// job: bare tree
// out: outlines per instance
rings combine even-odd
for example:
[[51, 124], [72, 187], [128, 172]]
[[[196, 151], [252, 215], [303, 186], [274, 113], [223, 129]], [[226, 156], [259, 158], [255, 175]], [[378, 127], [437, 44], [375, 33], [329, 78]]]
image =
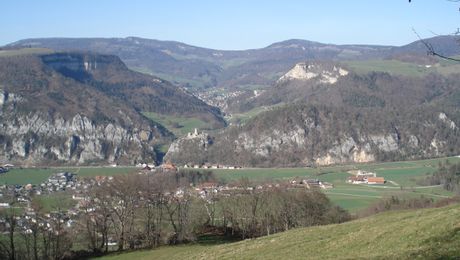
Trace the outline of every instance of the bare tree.
[[[432, 44], [422, 38], [414, 28], [413, 31], [414, 33], [417, 37], [423, 44], [426, 47], [427, 51], [427, 55], [434, 56], [447, 60], [453, 61], [460, 62], [460, 59], [451, 57], [448, 57], [448, 56], [438, 52]], [[455, 32], [450, 34], [455, 36], [460, 35], [460, 28], [457, 28]], [[460, 2], [460, 0], [448, 0], [446, 1], [453, 2]], [[411, 3], [411, 0], [409, 0], [409, 3]], [[460, 12], [460, 7], [459, 10]]]

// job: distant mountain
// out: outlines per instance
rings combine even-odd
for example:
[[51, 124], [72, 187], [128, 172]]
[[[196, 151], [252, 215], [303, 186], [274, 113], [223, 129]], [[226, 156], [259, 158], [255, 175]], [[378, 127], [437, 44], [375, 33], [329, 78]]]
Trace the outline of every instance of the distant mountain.
[[437, 52], [447, 57], [452, 56], [460, 55], [460, 36], [437, 36], [435, 37], [416, 41], [412, 43], [396, 48], [392, 48], [391, 52], [394, 53], [400, 53], [398, 54], [404, 53], [427, 54], [427, 48], [425, 44], [431, 45], [435, 50]]
[[219, 127], [226, 125], [218, 109], [211, 107], [164, 80], [128, 70], [122, 61], [116, 56], [76, 52], [41, 52], [35, 54], [29, 49], [1, 51], [0, 56], [0, 145], [0, 161], [19, 162], [23, 164], [53, 164], [58, 163], [73, 164], [130, 163], [161, 160], [161, 145], [167, 145], [173, 139], [173, 135], [161, 126], [143, 116], [140, 112], [152, 112], [175, 115], [200, 117]]
[[[439, 61], [435, 58], [426, 55], [426, 47], [420, 40], [402, 47], [392, 46], [364, 45], [343, 45], [327, 44], [304, 40], [294, 39], [275, 43], [263, 48], [237, 51], [227, 51], [210, 49], [193, 46], [178, 42], [153, 40], [134, 37], [126, 38], [54, 38], [28, 39], [19, 41], [6, 46], [11, 47], [17, 46], [49, 48], [62, 51], [68, 50], [89, 51], [119, 56], [128, 67], [134, 70], [160, 77], [186, 89], [209, 104], [218, 106], [227, 113], [232, 113], [240, 109], [240, 100], [246, 100], [255, 97], [254, 90], [260, 93], [272, 87], [278, 79], [299, 62], [324, 61], [344, 62], [355, 61], [399, 61], [423, 66], [428, 64], [434, 65]], [[437, 51], [448, 56], [460, 54], [459, 37], [451, 36], [430, 38], [425, 41], [433, 44]], [[375, 69], [380, 71], [383, 67], [377, 64]], [[366, 67], [373, 67], [369, 63]]]
[[[264, 48], [239, 51], [226, 51], [209, 49], [192, 46], [180, 42], [151, 40], [133, 37], [126, 38], [58, 38], [26, 39], [11, 44], [8, 46], [21, 46], [44, 47], [56, 50], [70, 50], [91, 51], [119, 56], [130, 68], [162, 77], [190, 88], [207, 88], [221, 86], [228, 88], [238, 88], [250, 85], [269, 85], [288, 70], [295, 64], [307, 60], [355, 60], [378, 59], [409, 53], [419, 55], [426, 55], [426, 50], [422, 43], [418, 41], [402, 47], [365, 45], [342, 45], [326, 44], [303, 40], [289, 40], [272, 44]], [[456, 41], [458, 37], [445, 36], [426, 40], [446, 55], [453, 55], [460, 54], [460, 49]]]

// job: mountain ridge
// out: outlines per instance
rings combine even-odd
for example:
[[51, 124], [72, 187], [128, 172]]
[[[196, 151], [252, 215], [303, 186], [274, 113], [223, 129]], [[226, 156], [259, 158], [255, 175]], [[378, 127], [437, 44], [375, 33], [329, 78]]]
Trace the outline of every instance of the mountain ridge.
[[[194, 46], [179, 42], [154, 40], [136, 37], [129, 37], [125, 38], [41, 38], [21, 40], [7, 45], [7, 47], [22, 46], [47, 47], [52, 49], [64, 50], [94, 51], [99, 53], [117, 55], [131, 68], [161, 77], [192, 90], [218, 87], [231, 88], [237, 88], [247, 85], [269, 85], [279, 76], [295, 64], [307, 60], [344, 60], [383, 59], [390, 57], [397, 57], [409, 50], [412, 55], [426, 56], [426, 51], [418, 41], [401, 46], [358, 45], [348, 44], [342, 45], [328, 44], [305, 40], [293, 39], [279, 42], [260, 48], [244, 50], [222, 50], [210, 49]], [[458, 37], [450, 36], [448, 37], [436, 37], [426, 40], [432, 43], [442, 51], [448, 50], [447, 55], [460, 54], [460, 49], [455, 41]], [[293, 45], [299, 45], [295, 48], [289, 48]]]

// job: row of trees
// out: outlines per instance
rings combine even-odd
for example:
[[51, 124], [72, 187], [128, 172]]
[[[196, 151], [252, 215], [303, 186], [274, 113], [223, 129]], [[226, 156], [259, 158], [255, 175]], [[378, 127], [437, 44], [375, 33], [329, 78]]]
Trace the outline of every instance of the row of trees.
[[230, 228], [231, 234], [237, 234], [242, 238], [251, 238], [275, 233], [288, 230], [293, 228], [334, 223], [340, 223], [350, 219], [350, 215], [339, 207], [333, 206], [325, 195], [319, 191], [302, 189], [293, 191], [282, 189], [273, 189], [262, 191], [247, 191], [246, 193], [222, 198], [219, 204], [220, 209], [222, 212], [222, 221], [221, 226], [225, 228]]
[[442, 185], [444, 189], [455, 192], [460, 194], [460, 163], [452, 164], [447, 161], [444, 163], [440, 163], [437, 171], [433, 175], [429, 176], [424, 180], [421, 181], [420, 184], [429, 185]]
[[113, 250], [131, 250], [141, 248], [154, 248], [160, 245], [185, 243], [194, 241], [206, 230], [218, 230], [220, 235], [242, 239], [267, 235], [293, 228], [342, 222], [350, 219], [349, 213], [332, 205], [325, 195], [319, 191], [301, 189], [289, 190], [285, 187], [255, 188], [249, 181], [242, 181], [236, 189], [218, 193], [216, 189], [209, 189], [206, 196], [199, 196], [195, 188], [200, 183], [215, 181], [213, 173], [208, 172], [175, 173], [150, 175], [126, 175], [114, 177], [113, 180], [104, 182], [81, 196], [85, 199], [80, 202], [80, 212], [75, 225], [69, 228], [65, 226], [67, 216], [58, 209], [44, 223], [45, 215], [41, 209], [37, 208], [35, 217], [26, 226], [30, 231], [25, 232], [24, 224], [19, 225], [16, 211], [5, 212], [8, 234], [8, 239], [0, 239], [0, 259], [59, 259], [103, 254]]

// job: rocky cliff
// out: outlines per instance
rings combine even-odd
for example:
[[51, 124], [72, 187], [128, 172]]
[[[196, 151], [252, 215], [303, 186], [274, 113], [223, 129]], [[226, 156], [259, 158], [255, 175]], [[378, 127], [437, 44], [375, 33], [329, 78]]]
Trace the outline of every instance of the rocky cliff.
[[[147, 103], [150, 97], [151, 102], [160, 100], [181, 100], [185, 107], [197, 107], [195, 111], [208, 111], [209, 117], [214, 118], [217, 114], [213, 114], [213, 108], [201, 104], [199, 100], [156, 78], [130, 72], [117, 57], [105, 55], [73, 53], [59, 53], [42, 55], [22, 55], [8, 56], [0, 58], [0, 162], [11, 162], [23, 165], [78, 164], [78, 165], [114, 163], [131, 164], [138, 162], [149, 162], [161, 160], [162, 155], [159, 151], [160, 146], [171, 143], [173, 135], [161, 126], [141, 115], [142, 108], [156, 108]], [[144, 98], [140, 100], [135, 98], [136, 95]], [[167, 101], [161, 103], [168, 105]], [[168, 96], [163, 96], [166, 91]]]
[[350, 73], [343, 68], [332, 65], [329, 64], [329, 69], [322, 64], [318, 64], [311, 62], [310, 63], [304, 62], [300, 62], [302, 63], [297, 63], [294, 67], [281, 77], [279, 78], [278, 83], [286, 81], [295, 80], [307, 81], [309, 80], [316, 79], [319, 83], [332, 84], [336, 83], [340, 77], [346, 76]]
[[[460, 132], [455, 124], [459, 123], [452, 120], [443, 112], [438, 112], [425, 109], [419, 109], [411, 112], [393, 111], [392, 116], [385, 114], [390, 112], [380, 112], [366, 113], [365, 111], [299, 104], [289, 106], [265, 113], [255, 118], [245, 126], [231, 127], [220, 133], [207, 135], [203, 134], [194, 138], [183, 138], [175, 141], [166, 155], [167, 159], [179, 164], [186, 163], [215, 163], [246, 166], [259, 166], [263, 167], [288, 166], [325, 165], [358, 162], [366, 162], [422, 158], [459, 154]], [[458, 118], [458, 112], [450, 111], [451, 114]]]
[[[26, 115], [14, 116], [0, 112], [1, 123], [0, 128], [0, 162], [16, 162], [21, 165], [60, 164], [75, 164], [82, 165], [96, 163], [96, 164], [113, 163], [131, 164], [144, 161], [154, 161], [157, 157], [154, 149], [156, 138], [162, 138], [162, 134], [158, 131], [147, 126], [143, 128], [133, 128], [125, 127], [115, 123], [98, 123], [85, 116], [77, 114], [67, 119], [58, 115], [52, 115], [41, 112], [30, 113]], [[2, 111], [9, 110], [6, 106], [10, 106], [9, 102], [2, 105]]]

